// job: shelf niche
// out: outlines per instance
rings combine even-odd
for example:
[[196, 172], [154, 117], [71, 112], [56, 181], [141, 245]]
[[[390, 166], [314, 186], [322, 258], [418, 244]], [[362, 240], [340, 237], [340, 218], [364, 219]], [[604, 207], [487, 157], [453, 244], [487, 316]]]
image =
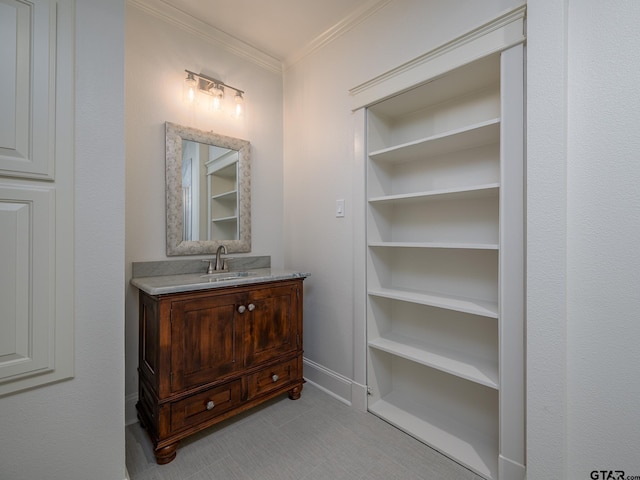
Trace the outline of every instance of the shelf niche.
[[[430, 63], [436, 73], [410, 86], [399, 87], [411, 75], [404, 70], [369, 85], [373, 92], [399, 85], [396, 93], [391, 92], [366, 105], [366, 289], [368, 410], [488, 479], [524, 479], [524, 356], [523, 352], [524, 292], [523, 117], [523, 9], [517, 9], [497, 20], [501, 27], [480, 34], [476, 31], [415, 64], [415, 69], [425, 71]], [[489, 52], [479, 38], [489, 39], [496, 47]], [[357, 89], [363, 99], [371, 93]], [[514, 44], [504, 43], [513, 34]], [[469, 57], [470, 44], [477, 52]]]

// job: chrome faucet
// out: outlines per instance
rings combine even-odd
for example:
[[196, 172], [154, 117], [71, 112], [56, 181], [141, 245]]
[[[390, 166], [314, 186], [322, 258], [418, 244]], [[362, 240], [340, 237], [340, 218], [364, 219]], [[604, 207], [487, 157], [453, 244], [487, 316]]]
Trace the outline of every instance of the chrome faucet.
[[226, 269], [226, 266], [224, 261], [221, 257], [221, 253], [227, 254], [227, 250], [225, 245], [220, 245], [217, 249], [216, 253], [215, 266], [214, 270], [217, 271], [222, 271]]
[[217, 249], [215, 259], [201, 260], [208, 263], [207, 274], [212, 274], [216, 272], [222, 272], [226, 271], [226, 264], [225, 260], [221, 258], [221, 253], [227, 254], [227, 250], [225, 245], [220, 245]]

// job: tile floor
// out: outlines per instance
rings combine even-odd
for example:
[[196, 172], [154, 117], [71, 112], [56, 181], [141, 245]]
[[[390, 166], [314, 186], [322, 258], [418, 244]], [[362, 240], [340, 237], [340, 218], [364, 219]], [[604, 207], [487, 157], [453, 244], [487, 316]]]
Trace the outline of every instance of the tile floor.
[[307, 383], [299, 400], [291, 401], [284, 395], [182, 441], [175, 460], [169, 464], [160, 466], [155, 463], [150, 441], [138, 422], [126, 428], [126, 444], [127, 466], [131, 480], [360, 480], [483, 480], [477, 475], [369, 413], [360, 412], [345, 405], [315, 386]]

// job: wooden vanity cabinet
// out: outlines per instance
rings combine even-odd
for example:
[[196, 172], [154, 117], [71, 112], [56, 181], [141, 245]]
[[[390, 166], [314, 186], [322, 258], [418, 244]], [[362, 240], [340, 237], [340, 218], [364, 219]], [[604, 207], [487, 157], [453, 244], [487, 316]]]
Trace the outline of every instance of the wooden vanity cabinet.
[[181, 439], [285, 392], [293, 399], [299, 399], [304, 381], [302, 375], [302, 278], [249, 285], [217, 288], [201, 291], [152, 296], [140, 290], [139, 343], [139, 400], [136, 406], [141, 423], [147, 430], [153, 442], [157, 463], [162, 464], [172, 462]]

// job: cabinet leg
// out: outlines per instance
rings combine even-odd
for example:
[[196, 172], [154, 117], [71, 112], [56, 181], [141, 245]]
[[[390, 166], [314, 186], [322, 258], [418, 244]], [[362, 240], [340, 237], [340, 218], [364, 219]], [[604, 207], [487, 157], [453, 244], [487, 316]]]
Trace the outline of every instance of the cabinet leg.
[[155, 455], [157, 464], [162, 465], [167, 464], [174, 460], [176, 456], [176, 451], [180, 442], [175, 442], [175, 443], [168, 445], [164, 447], [158, 448], [154, 450]]
[[288, 391], [288, 395], [291, 400], [296, 400], [300, 398], [302, 389], [304, 387], [301, 385], [297, 385], [292, 389]]

